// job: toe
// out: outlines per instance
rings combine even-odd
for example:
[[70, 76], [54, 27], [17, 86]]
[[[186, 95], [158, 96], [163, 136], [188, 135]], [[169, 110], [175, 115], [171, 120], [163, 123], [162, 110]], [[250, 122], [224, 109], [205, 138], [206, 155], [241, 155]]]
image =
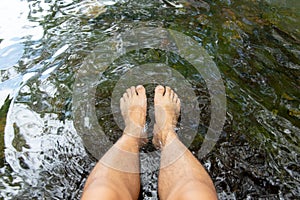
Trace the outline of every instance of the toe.
[[155, 97], [159, 97], [163, 96], [165, 90], [163, 86], [159, 85], [155, 88]]
[[174, 92], [173, 101], [173, 102], [177, 103], [178, 99], [178, 95], [175, 93]]
[[122, 98], [124, 102], [127, 101], [128, 97], [129, 99], [128, 92], [126, 92], [124, 93]]
[[121, 105], [125, 102], [124, 97], [121, 97], [120, 100], [120, 105]]
[[176, 93], [172, 90], [171, 89], [170, 96], [171, 101], [173, 101], [173, 99], [175, 94]]
[[128, 95], [128, 98], [132, 97], [131, 87], [130, 89], [129, 87], [126, 91], [127, 97]]
[[124, 107], [124, 103], [125, 103], [124, 97], [120, 98], [120, 108], [122, 109]]
[[178, 108], [176, 108], [179, 115], [181, 104], [180, 99], [178, 98], [176, 103], [176, 107]]
[[146, 92], [144, 87], [142, 85], [138, 85], [136, 88], [137, 94], [140, 96], [144, 96]]
[[166, 89], [165, 96], [169, 96], [168, 97], [171, 95], [171, 91], [172, 91], [170, 87], [166, 86]]
[[137, 95], [136, 87], [135, 86], [131, 86], [130, 91], [131, 89], [131, 94], [132, 96]]

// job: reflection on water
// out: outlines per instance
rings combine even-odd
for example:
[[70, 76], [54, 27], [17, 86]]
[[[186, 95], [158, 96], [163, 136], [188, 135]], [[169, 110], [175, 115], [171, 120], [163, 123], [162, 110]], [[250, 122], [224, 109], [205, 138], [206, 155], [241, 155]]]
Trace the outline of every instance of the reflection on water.
[[[114, 34], [137, 27], [145, 26], [170, 28], [184, 33], [194, 38], [213, 58], [219, 68], [226, 86], [227, 104], [227, 118], [221, 137], [213, 151], [202, 160], [214, 180], [220, 199], [296, 199], [300, 197], [300, 146], [300, 59], [299, 4], [298, 0], [282, 1], [197, 1], [187, 0], [178, 2], [183, 6], [174, 6], [174, 1], [128, 1], [124, 0], [116, 1], [101, 0], [77, 1], [62, 0], [56, 1], [23, 1], [13, 0], [0, 5], [0, 137], [0, 172], [0, 197], [4, 199], [79, 199], [85, 179], [97, 161], [85, 149], [74, 125], [72, 111], [72, 96], [74, 77], [84, 59], [97, 44]], [[205, 82], [186, 61], [175, 55], [162, 51], [145, 49], [122, 57], [110, 66], [104, 74], [97, 88], [95, 107], [99, 122], [113, 143], [121, 133], [114, 121], [110, 108], [112, 90], [121, 75], [133, 66], [149, 62], [162, 62], [180, 72], [192, 85], [199, 102], [201, 126], [190, 148], [195, 154], [199, 150], [210, 119], [210, 101]], [[146, 157], [141, 157], [143, 170], [141, 199], [157, 199], [157, 173], [152, 172], [149, 168], [154, 161]], [[146, 85], [148, 91], [153, 90], [154, 85]], [[143, 151], [152, 151], [150, 144]], [[149, 92], [150, 101], [154, 95]]]

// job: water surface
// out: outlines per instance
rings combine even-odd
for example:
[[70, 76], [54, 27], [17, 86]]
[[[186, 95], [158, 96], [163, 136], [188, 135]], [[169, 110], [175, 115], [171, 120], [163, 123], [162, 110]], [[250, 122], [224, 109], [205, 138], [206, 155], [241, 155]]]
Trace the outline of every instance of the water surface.
[[[226, 122], [221, 136], [213, 150], [204, 158], [200, 160], [205, 166], [213, 179], [220, 199], [298, 199], [300, 195], [300, 70], [300, 9], [298, 0], [282, 1], [245, 0], [235, 1], [199, 1], [189, 0], [182, 3], [179, 9], [163, 1], [144, 0], [138, 1], [73, 1], [69, 0], [45, 1], [24, 1], [12, 0], [8, 2], [1, 2], [0, 23], [0, 186], [0, 199], [79, 199], [85, 181], [96, 160], [84, 146], [75, 126], [72, 106], [75, 77], [84, 60], [99, 43], [116, 34], [142, 26], [169, 28], [183, 33], [193, 38], [207, 51], [219, 68], [226, 88], [227, 104]], [[115, 142], [122, 133], [115, 122], [110, 108], [112, 91], [120, 76], [135, 66], [149, 62], [164, 63], [181, 73], [192, 86], [199, 102], [201, 126], [198, 127], [197, 135], [189, 148], [197, 156], [210, 121], [210, 97], [203, 79], [192, 66], [179, 56], [161, 50], [145, 49], [138, 52], [132, 52], [122, 57], [109, 66], [101, 78], [97, 87], [95, 105], [98, 121], [111, 142]], [[153, 172], [142, 164], [143, 169], [141, 199], [157, 199], [157, 172]], [[154, 84], [147, 84], [147, 88], [151, 114]], [[150, 113], [148, 122], [150, 133], [153, 117]], [[154, 162], [148, 158], [141, 158], [142, 163]], [[153, 147], [149, 145], [141, 151], [153, 151]]]

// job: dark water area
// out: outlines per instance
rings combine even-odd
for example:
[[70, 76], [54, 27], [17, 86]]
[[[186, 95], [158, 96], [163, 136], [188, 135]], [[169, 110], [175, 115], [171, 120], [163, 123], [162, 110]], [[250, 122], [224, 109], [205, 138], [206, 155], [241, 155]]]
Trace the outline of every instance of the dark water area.
[[[51, 0], [24, 1], [12, 0], [0, 4], [0, 178], [0, 199], [79, 199], [86, 179], [97, 160], [84, 144], [84, 140], [79, 133], [74, 114], [74, 90], [79, 72], [87, 57], [104, 41], [120, 33], [140, 27], [157, 27], [166, 28], [183, 33], [192, 38], [207, 52], [220, 71], [226, 89], [226, 121], [220, 136], [212, 151], [202, 158], [198, 158], [204, 165], [211, 176], [218, 192], [219, 199], [300, 199], [300, 25], [300, 1], [296, 0], [283, 1], [271, 0], [228, 0], [208, 1], [194, 0], [170, 1], [148, 0], [91, 1]], [[211, 100], [205, 81], [192, 65], [178, 55], [161, 50], [145, 48], [139, 51], [129, 52], [116, 60], [104, 70], [103, 74], [94, 74], [100, 80], [95, 83], [96, 93], [92, 100], [98, 123], [111, 143], [115, 142], [122, 133], [114, 119], [111, 107], [112, 95], [114, 88], [121, 76], [135, 66], [151, 63], [163, 63], [179, 72], [192, 87], [199, 103], [200, 115], [200, 126], [189, 148], [196, 157], [209, 126], [211, 110]], [[148, 168], [154, 160], [141, 156], [142, 182], [140, 199], [158, 200], [157, 187], [158, 172]], [[153, 90], [156, 84], [145, 84], [149, 101], [148, 133], [151, 133], [153, 122]], [[155, 151], [149, 143], [142, 152]], [[104, 145], [108, 141], [99, 141]]]

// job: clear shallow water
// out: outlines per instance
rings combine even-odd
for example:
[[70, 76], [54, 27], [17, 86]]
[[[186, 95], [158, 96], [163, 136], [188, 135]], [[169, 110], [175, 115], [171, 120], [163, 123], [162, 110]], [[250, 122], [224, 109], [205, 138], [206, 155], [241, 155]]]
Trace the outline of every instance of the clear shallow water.
[[[85, 179], [96, 161], [85, 149], [73, 122], [72, 95], [76, 73], [82, 64], [84, 59], [98, 44], [114, 34], [137, 27], [145, 26], [170, 28], [184, 33], [194, 38], [213, 58], [220, 70], [226, 87], [227, 103], [226, 123], [222, 134], [213, 151], [202, 160], [214, 180], [220, 199], [296, 199], [300, 197], [299, 143], [300, 131], [300, 64], [299, 1], [190, 1], [183, 4], [184, 8], [175, 8], [159, 1], [126, 1], [97, 3], [93, 1], [33, 1], [28, 2], [15, 0], [10, 3], [1, 2], [0, 45], [0, 165], [1, 169], [0, 186], [1, 190], [0, 195], [2, 199], [79, 199]], [[122, 134], [114, 121], [110, 110], [111, 92], [120, 76], [134, 65], [146, 63], [150, 61], [166, 63], [183, 74], [193, 86], [201, 104], [201, 126], [190, 148], [195, 154], [199, 150], [210, 119], [210, 101], [204, 80], [183, 60], [175, 55], [156, 50], [146, 50], [129, 54], [119, 59], [108, 68], [98, 85], [95, 99], [98, 121], [113, 143]], [[157, 174], [142, 164], [143, 170], [141, 199], [157, 199]], [[144, 164], [154, 162], [148, 158], [141, 158]], [[143, 151], [152, 151], [153, 147], [149, 145]], [[146, 86], [149, 91], [155, 87], [150, 84]], [[151, 115], [148, 120], [151, 132]], [[150, 102], [154, 95], [149, 92]]]

